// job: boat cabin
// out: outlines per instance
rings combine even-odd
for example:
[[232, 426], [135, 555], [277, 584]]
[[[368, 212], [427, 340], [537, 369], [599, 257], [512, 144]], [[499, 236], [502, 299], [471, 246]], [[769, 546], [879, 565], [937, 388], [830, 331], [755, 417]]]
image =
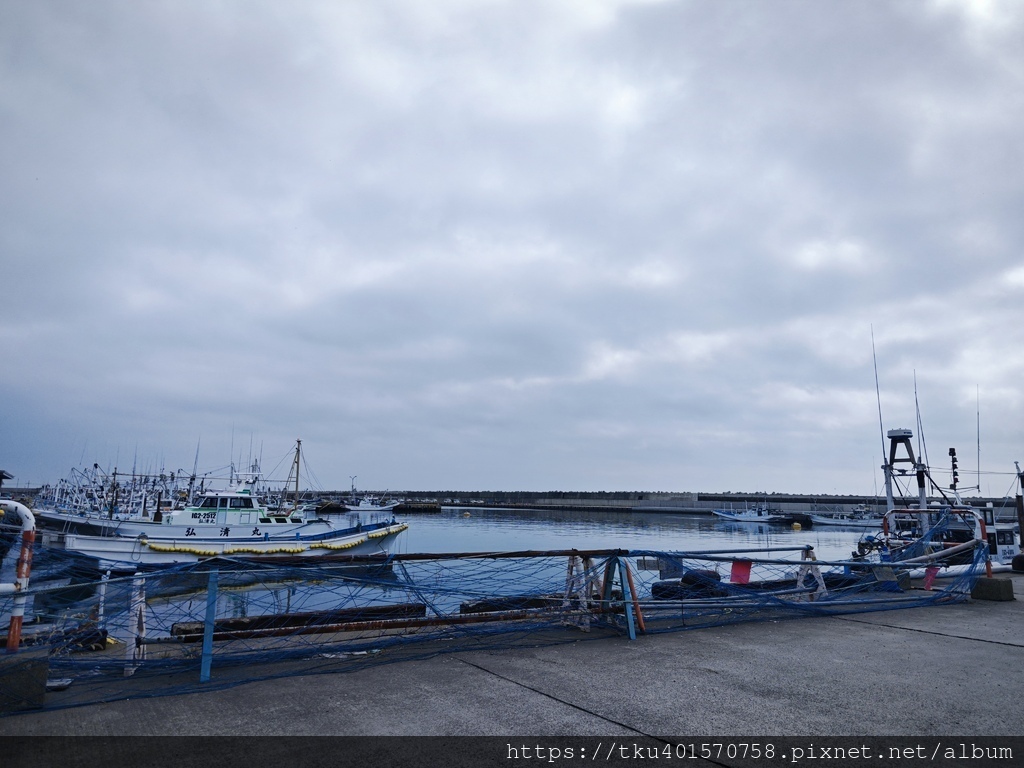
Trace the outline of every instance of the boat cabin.
[[981, 516], [985, 523], [986, 533], [989, 546], [990, 560], [1002, 564], [1010, 564], [1015, 556], [1020, 553], [1020, 548], [1015, 531], [1015, 525], [1011, 522], [1000, 522], [994, 508], [990, 506], [981, 510]]
[[261, 524], [295, 524], [304, 522], [304, 511], [300, 509], [269, 509], [258, 502], [246, 487], [239, 490], [221, 490], [207, 491], [195, 504], [163, 516], [163, 520], [158, 521], [166, 524], [191, 525], [214, 524], [223, 526]]

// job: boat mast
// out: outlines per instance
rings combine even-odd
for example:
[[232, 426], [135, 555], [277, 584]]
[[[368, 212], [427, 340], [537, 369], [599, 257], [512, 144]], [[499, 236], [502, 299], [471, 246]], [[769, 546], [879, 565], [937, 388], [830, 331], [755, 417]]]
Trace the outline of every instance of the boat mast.
[[980, 387], [976, 384], [976, 423], [977, 445], [977, 487], [978, 495], [981, 496], [982, 492], [980, 480], [980, 455], [981, 451], [980, 438]]
[[[893, 474], [897, 471], [894, 466], [898, 463], [908, 463], [912, 465], [915, 471], [918, 488], [919, 504], [921, 509], [927, 509], [926, 466], [915, 458], [912, 443], [913, 431], [908, 429], [893, 429], [886, 432], [890, 442], [888, 458], [884, 466], [886, 481], [887, 508], [890, 512], [896, 506], [893, 491]], [[903, 459], [898, 457], [899, 449], [902, 445], [906, 455]], [[899, 470], [900, 474], [905, 474], [906, 470]]]
[[296, 444], [296, 448], [293, 466], [295, 474], [295, 485], [293, 505], [292, 509], [293, 513], [297, 509], [299, 502], [299, 476], [301, 443], [301, 439], [297, 439]]
[[881, 450], [883, 461], [882, 466], [887, 498], [887, 510], [891, 510], [893, 506], [892, 493], [892, 479], [890, 473], [890, 467], [886, 460], [886, 451], [885, 432], [883, 423], [877, 362], [877, 357], [875, 349], [875, 343], [872, 324], [871, 331], [872, 352], [876, 393], [876, 399], [878, 411], [879, 425], [881, 444]]
[[114, 513], [116, 509], [118, 501], [117, 469], [115, 466], [113, 473], [113, 479], [111, 485], [111, 494], [112, 494], [108, 509], [108, 519], [113, 519]]
[[1018, 485], [1018, 491], [1015, 499], [1016, 505], [1016, 509], [1021, 540], [1024, 541], [1024, 472], [1021, 471], [1020, 464], [1016, 461], [1014, 462], [1017, 473]]

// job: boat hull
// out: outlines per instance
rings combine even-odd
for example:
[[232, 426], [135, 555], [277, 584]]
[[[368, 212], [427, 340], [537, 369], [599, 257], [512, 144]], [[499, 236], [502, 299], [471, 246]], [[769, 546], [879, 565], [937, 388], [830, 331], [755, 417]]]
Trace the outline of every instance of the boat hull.
[[108, 520], [87, 516], [58, 518], [50, 515], [43, 518], [43, 526], [73, 534], [131, 538], [143, 536], [153, 539], [195, 538], [202, 539], [218, 539], [225, 538], [231, 541], [240, 541], [262, 538], [269, 534], [273, 538], [306, 538], [317, 535], [328, 535], [338, 530], [337, 521], [315, 518], [309, 520], [282, 516], [266, 517], [253, 514], [249, 517], [232, 520], [169, 522], [162, 523], [146, 520]]
[[212, 558], [228, 558], [248, 560], [268, 560], [324, 557], [334, 555], [365, 555], [386, 552], [388, 546], [408, 525], [395, 522], [316, 536], [209, 538], [194, 537], [112, 536], [96, 536], [68, 533], [64, 538], [64, 548], [67, 552], [96, 561], [99, 568], [134, 568], [142, 566], [166, 566], [185, 563], [193, 563]]
[[42, 510], [37, 515], [39, 526], [72, 534], [99, 536], [166, 538], [196, 537], [201, 539], [228, 538], [232, 540], [258, 538], [269, 532], [273, 538], [303, 536], [327, 533], [336, 529], [334, 523], [319, 518], [303, 519], [268, 513], [258, 515], [256, 511], [245, 517], [237, 516], [231, 519], [195, 515], [196, 519], [179, 522], [181, 515], [173, 521], [157, 522], [150, 519], [121, 519]]
[[816, 515], [812, 514], [808, 516], [813, 525], [818, 525], [839, 526], [853, 528], [872, 529], [879, 530], [882, 526], [882, 518], [871, 518], [839, 517], [824, 515]]
[[735, 512], [724, 510], [713, 510], [713, 514], [718, 517], [733, 522], [756, 523], [784, 523], [789, 522], [787, 516], [768, 513], [742, 512]]
[[383, 503], [373, 503], [364, 501], [359, 503], [342, 503], [342, 507], [346, 512], [353, 513], [388, 513], [393, 511], [402, 503], [398, 501]]

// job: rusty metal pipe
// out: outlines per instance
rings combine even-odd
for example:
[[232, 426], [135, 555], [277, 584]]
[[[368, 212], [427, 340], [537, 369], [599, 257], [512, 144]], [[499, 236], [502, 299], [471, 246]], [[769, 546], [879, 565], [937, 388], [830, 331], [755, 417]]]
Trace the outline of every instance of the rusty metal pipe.
[[36, 528], [34, 515], [28, 507], [11, 500], [0, 500], [0, 507], [6, 513], [15, 512], [22, 522], [22, 545], [16, 568], [16, 580], [9, 584], [0, 584], [0, 594], [15, 594], [7, 638], [6, 650], [9, 654], [16, 652], [20, 645], [26, 600], [26, 592], [29, 582]]

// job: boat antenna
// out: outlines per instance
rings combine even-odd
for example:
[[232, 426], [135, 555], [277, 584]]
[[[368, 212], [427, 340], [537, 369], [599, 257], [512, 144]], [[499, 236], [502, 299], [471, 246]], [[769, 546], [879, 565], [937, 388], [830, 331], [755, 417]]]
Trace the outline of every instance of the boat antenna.
[[876, 397], [878, 412], [883, 464], [887, 461], [886, 456], [886, 450], [884, 430], [880, 397], [880, 393], [877, 362], [877, 358], [875, 350], [875, 342], [872, 324], [871, 331], [872, 351], [874, 367], [874, 373], [876, 389]]
[[977, 488], [979, 496], [983, 493], [980, 484], [980, 387], [976, 383], [976, 423], [977, 445]]
[[200, 453], [201, 437], [197, 439], [197, 445], [194, 462], [193, 470], [189, 481], [188, 498], [185, 503], [192, 504], [195, 488], [195, 482], [197, 477], [199, 453]]
[[919, 444], [918, 449], [919, 458], [927, 468], [929, 464], [927, 454], [927, 450], [923, 432], [923, 423], [921, 417], [918, 395], [916, 373], [916, 368], [913, 375], [914, 381], [915, 410]]

